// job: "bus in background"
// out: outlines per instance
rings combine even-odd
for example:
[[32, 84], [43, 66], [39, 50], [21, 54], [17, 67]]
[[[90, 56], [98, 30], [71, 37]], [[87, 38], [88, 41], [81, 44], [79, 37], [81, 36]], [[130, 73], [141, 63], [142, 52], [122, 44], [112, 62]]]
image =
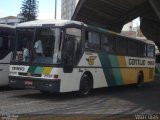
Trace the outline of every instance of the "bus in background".
[[15, 34], [15, 27], [7, 25], [0, 24], [0, 86], [3, 86], [8, 85], [9, 73], [9, 66], [11, 58], [12, 53], [11, 52], [13, 46], [13, 42]]
[[87, 25], [81, 22], [60, 20], [56, 21], [47, 20], [45, 21], [34, 21], [23, 23], [18, 25], [16, 29], [16, 45], [10, 67], [9, 86], [12, 88], [31, 88], [40, 90], [42, 92], [57, 92], [61, 93], [74, 91], [78, 91], [82, 95], [88, 95], [92, 89], [105, 87], [125, 85], [132, 84], [136, 84], [140, 86], [145, 82], [149, 82], [154, 79], [155, 61], [155, 46], [154, 42], [147, 40], [141, 40], [137, 39], [129, 38], [107, 30], [100, 28], [92, 26]]

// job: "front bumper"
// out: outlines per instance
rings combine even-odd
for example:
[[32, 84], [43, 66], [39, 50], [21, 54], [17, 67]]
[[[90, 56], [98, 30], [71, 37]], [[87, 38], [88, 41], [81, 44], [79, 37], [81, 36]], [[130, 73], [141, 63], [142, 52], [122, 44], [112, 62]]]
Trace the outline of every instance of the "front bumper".
[[[21, 89], [25, 89], [27, 88], [40, 90], [50, 92], [60, 92], [60, 84], [61, 80], [58, 79], [56, 80], [40, 79], [36, 78], [32, 79], [34, 78], [22, 77], [16, 77], [10, 76], [9, 79], [9, 87], [12, 88]], [[26, 81], [31, 83], [33, 84], [26, 85]]]

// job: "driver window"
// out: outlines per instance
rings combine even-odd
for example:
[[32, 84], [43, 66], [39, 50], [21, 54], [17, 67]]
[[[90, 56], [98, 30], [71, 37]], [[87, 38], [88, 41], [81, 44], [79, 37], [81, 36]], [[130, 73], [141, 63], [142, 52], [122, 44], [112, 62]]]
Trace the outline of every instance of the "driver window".
[[65, 64], [70, 65], [74, 64], [73, 63], [73, 57], [74, 53], [73, 48], [74, 48], [73, 44], [74, 42], [74, 38], [70, 36], [66, 36], [66, 40], [65, 38], [66, 42], [65, 46], [66, 44], [65, 49], [65, 57], [64, 55], [65, 59]]
[[73, 45], [74, 45], [72, 49], [74, 53], [72, 54], [74, 54], [72, 58], [74, 57], [75, 58], [75, 62], [78, 63], [79, 60], [82, 52], [81, 39], [81, 29], [75, 28], [67, 28], [66, 30], [66, 34], [70, 36], [70, 37], [73, 41]]

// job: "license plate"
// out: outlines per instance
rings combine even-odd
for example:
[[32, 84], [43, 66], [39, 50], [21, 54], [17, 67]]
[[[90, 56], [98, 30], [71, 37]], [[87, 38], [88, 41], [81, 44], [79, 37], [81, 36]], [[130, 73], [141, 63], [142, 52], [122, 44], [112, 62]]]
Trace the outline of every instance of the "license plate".
[[25, 81], [25, 85], [28, 86], [32, 86], [33, 84], [33, 82], [31, 81]]

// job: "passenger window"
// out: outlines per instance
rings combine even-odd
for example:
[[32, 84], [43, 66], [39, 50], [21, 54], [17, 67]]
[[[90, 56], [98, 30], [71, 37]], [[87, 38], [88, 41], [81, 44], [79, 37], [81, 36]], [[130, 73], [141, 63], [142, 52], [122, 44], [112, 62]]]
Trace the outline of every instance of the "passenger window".
[[128, 41], [128, 55], [131, 56], [136, 57], [138, 52], [138, 42], [137, 41], [129, 40]]
[[10, 41], [9, 37], [5, 36], [4, 37], [0, 37], [0, 50], [5, 50], [6, 51], [10, 49], [11, 47], [11, 39]]
[[118, 37], [117, 40], [117, 53], [121, 55], [127, 55], [127, 39], [123, 37]]
[[147, 56], [150, 57], [154, 57], [155, 55], [155, 47], [151, 45], [148, 45], [147, 48]]
[[116, 37], [115, 36], [107, 35], [102, 35], [101, 38], [102, 42], [101, 46], [103, 51], [111, 53], [114, 53], [116, 50]]
[[85, 48], [91, 50], [100, 50], [100, 35], [98, 33], [94, 32], [90, 32], [86, 31], [85, 42]]
[[138, 50], [138, 56], [141, 57], [146, 57], [146, 45], [143, 43], [139, 43]]
[[0, 38], [0, 59], [1, 59], [7, 55], [10, 50], [11, 52], [11, 39], [9, 37], [5, 36], [1, 37]]

